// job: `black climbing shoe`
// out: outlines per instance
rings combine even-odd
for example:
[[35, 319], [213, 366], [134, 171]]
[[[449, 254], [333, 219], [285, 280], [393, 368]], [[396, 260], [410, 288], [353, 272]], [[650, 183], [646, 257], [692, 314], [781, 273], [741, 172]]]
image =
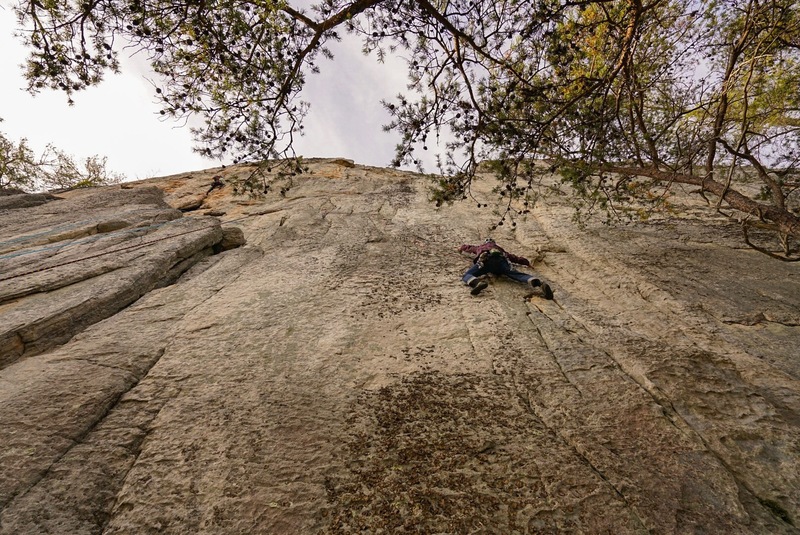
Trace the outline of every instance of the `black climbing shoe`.
[[554, 296], [553, 292], [550, 286], [546, 282], [542, 282], [541, 287], [543, 292], [544, 298], [548, 300], [552, 300]]
[[488, 283], [477, 279], [473, 279], [469, 284], [472, 289], [470, 293], [474, 296], [477, 295], [486, 288], [488, 287]]

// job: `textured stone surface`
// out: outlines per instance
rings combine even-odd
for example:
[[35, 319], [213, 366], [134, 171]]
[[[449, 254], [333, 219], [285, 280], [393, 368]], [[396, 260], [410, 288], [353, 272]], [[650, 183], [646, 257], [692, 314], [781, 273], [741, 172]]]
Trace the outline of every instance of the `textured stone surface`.
[[0, 227], [3, 231], [0, 249], [0, 367], [24, 355], [36, 354], [65, 341], [87, 326], [111, 315], [133, 302], [154, 287], [170, 283], [199, 259], [211, 253], [215, 245], [223, 242], [223, 233], [218, 220], [211, 218], [182, 218], [180, 212], [169, 207], [163, 200], [161, 190], [154, 188], [129, 190], [109, 189], [73, 192], [69, 197], [39, 205], [21, 204], [15, 208], [0, 209]]
[[[346, 160], [310, 161], [310, 173], [287, 178], [271, 177], [270, 193], [260, 199], [230, 196], [229, 186], [208, 191], [213, 177], [248, 173], [242, 166], [124, 185], [131, 197], [114, 211], [123, 212], [158, 185], [170, 206], [192, 211], [180, 220], [205, 222], [209, 212], [242, 229], [248, 245], [197, 260], [174, 284], [152, 290], [121, 311], [84, 329], [65, 344], [19, 360], [0, 372], [0, 533], [589, 533], [798, 533], [800, 502], [800, 316], [800, 270], [739, 247], [738, 237], [726, 221], [706, 218], [687, 200], [676, 218], [617, 228], [575, 226], [569, 206], [558, 197], [548, 197], [515, 227], [491, 234], [509, 250], [538, 260], [532, 271], [551, 283], [557, 299], [547, 302], [514, 282], [494, 279], [485, 293], [473, 298], [458, 280], [470, 261], [455, 251], [460, 243], [481, 241], [498, 216], [469, 203], [436, 208], [427, 201], [428, 182], [423, 176], [355, 165]], [[491, 183], [484, 182], [473, 193], [489, 202]]]
[[56, 199], [56, 196], [46, 193], [40, 193], [28, 194], [19, 190], [14, 190], [0, 189], [0, 210], [24, 208], [41, 205]]

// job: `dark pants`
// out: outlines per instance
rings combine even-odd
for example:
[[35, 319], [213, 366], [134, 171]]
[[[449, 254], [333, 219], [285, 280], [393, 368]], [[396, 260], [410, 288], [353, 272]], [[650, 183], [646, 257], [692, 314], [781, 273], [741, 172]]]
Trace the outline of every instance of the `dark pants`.
[[537, 279], [531, 275], [515, 270], [511, 263], [504, 259], [500, 262], [498, 262], [490, 269], [479, 262], [474, 263], [464, 274], [462, 280], [465, 284], [469, 284], [474, 279], [482, 275], [489, 273], [496, 275], [503, 275], [513, 280], [524, 283], [535, 285], [531, 281]]

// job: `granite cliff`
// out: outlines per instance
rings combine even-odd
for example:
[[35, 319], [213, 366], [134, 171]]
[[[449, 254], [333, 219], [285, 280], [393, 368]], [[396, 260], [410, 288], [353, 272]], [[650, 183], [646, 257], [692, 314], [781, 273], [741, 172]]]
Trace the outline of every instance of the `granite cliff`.
[[[800, 533], [800, 265], [778, 262], [742, 246], [737, 228], [676, 191], [672, 216], [620, 227], [575, 224], [565, 197], [546, 197], [512, 229], [508, 224], [491, 234], [511, 251], [536, 260], [531, 271], [552, 283], [553, 302], [511, 281], [497, 280], [475, 298], [458, 281], [470, 259], [457, 253], [458, 244], [480, 242], [498, 217], [470, 202], [438, 207], [427, 201], [429, 181], [422, 175], [355, 165], [347, 160], [310, 160], [309, 172], [287, 179], [271, 175], [269, 192], [259, 199], [233, 195], [229, 183], [248, 169], [241, 166], [58, 194], [0, 196], [0, 534], [279, 533]], [[473, 193], [489, 202], [491, 182], [483, 181]], [[211, 189], [215, 175], [225, 186]]]

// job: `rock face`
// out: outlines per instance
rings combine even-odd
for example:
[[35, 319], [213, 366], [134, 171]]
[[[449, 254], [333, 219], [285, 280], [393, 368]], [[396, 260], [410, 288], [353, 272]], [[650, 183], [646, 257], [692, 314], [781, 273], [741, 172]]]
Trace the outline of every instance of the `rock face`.
[[181, 218], [182, 214], [164, 203], [161, 190], [152, 187], [147, 189], [94, 192], [78, 191], [70, 199], [57, 201], [40, 195], [21, 195], [4, 197], [6, 209], [0, 203], [0, 223], [4, 231], [0, 251], [0, 365], [9, 363], [21, 356], [38, 353], [67, 340], [87, 326], [112, 315], [155, 287], [169, 284], [195, 263], [212, 252], [214, 245], [223, 243], [223, 232], [218, 221], [211, 218]]
[[[730, 223], [703, 215], [687, 197], [675, 196], [683, 215], [619, 228], [574, 225], [570, 206], [559, 195], [546, 198], [529, 214], [491, 234], [508, 250], [536, 260], [532, 270], [556, 290], [553, 302], [513, 281], [495, 280], [476, 298], [458, 281], [471, 259], [456, 253], [459, 244], [481, 242], [499, 216], [466, 203], [437, 208], [427, 200], [428, 179], [420, 175], [359, 166], [345, 160], [316, 160], [298, 177], [269, 177], [269, 193], [257, 200], [231, 194], [229, 185], [209, 189], [216, 174], [226, 183], [246, 166], [161, 178], [101, 190], [65, 193], [60, 200], [0, 211], [0, 321], [3, 366], [0, 375], [0, 534], [233, 533], [799, 533], [800, 515], [800, 269], [741, 247]], [[488, 180], [473, 190], [479, 201], [492, 199]]]

